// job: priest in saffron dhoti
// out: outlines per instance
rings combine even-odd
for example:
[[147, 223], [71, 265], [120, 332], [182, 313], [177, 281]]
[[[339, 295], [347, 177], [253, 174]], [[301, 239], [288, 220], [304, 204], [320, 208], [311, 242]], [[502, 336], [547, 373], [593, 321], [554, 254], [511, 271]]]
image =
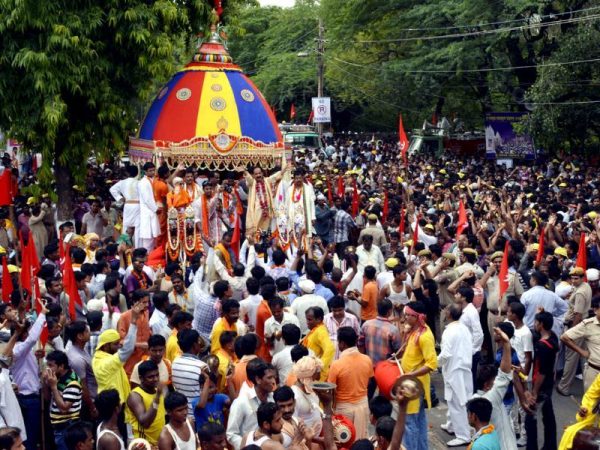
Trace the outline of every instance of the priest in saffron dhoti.
[[184, 180], [178, 176], [173, 179], [174, 190], [168, 193], [166, 199], [168, 210], [168, 215], [166, 252], [170, 261], [183, 261], [192, 256], [195, 251], [201, 249], [201, 240], [197, 228], [194, 211], [191, 206], [192, 200], [184, 184]]
[[252, 176], [249, 172], [245, 171], [244, 175], [248, 189], [248, 195], [246, 221], [246, 235], [255, 235], [263, 231], [269, 231], [271, 228], [271, 222], [275, 215], [275, 209], [273, 193], [276, 191], [276, 185], [282, 178], [287, 169], [285, 158], [282, 158], [282, 170], [277, 172], [266, 178], [265, 177], [260, 167], [255, 167], [252, 171]]

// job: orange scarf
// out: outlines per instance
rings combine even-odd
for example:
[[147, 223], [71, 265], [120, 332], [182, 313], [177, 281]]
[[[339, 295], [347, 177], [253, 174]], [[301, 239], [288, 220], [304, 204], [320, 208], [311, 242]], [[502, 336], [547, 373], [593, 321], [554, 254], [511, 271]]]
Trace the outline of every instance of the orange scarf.
[[215, 250], [219, 250], [221, 253], [225, 261], [225, 265], [227, 270], [230, 271], [232, 270], [232, 264], [231, 257], [228, 251], [222, 243], [220, 243], [215, 246]]
[[203, 194], [201, 209], [202, 209], [202, 231], [205, 239], [209, 239], [210, 238], [209, 229], [209, 225], [208, 204], [208, 200], [209, 200], [206, 196], [206, 194]]
[[484, 427], [474, 436], [474, 440], [471, 442], [467, 448], [467, 450], [471, 450], [473, 446], [473, 445], [477, 438], [487, 434], [489, 434], [493, 432], [495, 428], [494, 425], [491, 424], [485, 427]]

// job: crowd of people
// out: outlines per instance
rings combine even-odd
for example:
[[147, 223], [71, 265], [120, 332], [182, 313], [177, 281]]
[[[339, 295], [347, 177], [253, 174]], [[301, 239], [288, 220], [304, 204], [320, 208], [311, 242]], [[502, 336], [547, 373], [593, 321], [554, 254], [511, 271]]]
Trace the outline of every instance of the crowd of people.
[[[446, 401], [448, 447], [467, 447], [474, 450], [571, 449], [581, 430], [595, 422], [600, 391], [600, 286], [600, 181], [596, 168], [570, 156], [510, 167], [477, 158], [413, 155], [406, 165], [393, 143], [336, 141], [319, 151], [300, 150], [274, 170], [241, 167], [235, 172], [216, 172], [149, 162], [142, 165], [89, 163], [85, 183], [74, 187], [73, 220], [58, 223], [52, 195], [36, 197], [18, 194], [36, 179], [5, 154], [0, 171], [9, 171], [15, 183], [10, 204], [0, 208], [0, 252], [3, 260], [0, 323], [0, 450], [47, 450], [198, 449], [393, 449], [422, 450], [430, 448], [427, 409]], [[559, 438], [553, 404], [555, 395], [569, 396], [577, 376], [582, 376], [585, 395], [575, 423]], [[421, 395], [409, 396], [398, 380], [413, 380]], [[443, 392], [436, 392], [431, 377], [443, 378]], [[544, 434], [538, 437], [538, 418]]]

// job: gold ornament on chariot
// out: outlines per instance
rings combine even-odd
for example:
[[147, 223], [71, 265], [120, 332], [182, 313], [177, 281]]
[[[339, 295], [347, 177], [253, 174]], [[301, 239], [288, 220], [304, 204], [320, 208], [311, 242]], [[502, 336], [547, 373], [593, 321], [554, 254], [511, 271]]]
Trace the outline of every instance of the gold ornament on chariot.
[[246, 102], [250, 102], [254, 101], [255, 97], [253, 93], [249, 90], [248, 89], [244, 89], [241, 91], [241, 95], [242, 99], [246, 101]]
[[192, 93], [190, 89], [188, 88], [182, 88], [178, 90], [176, 94], [176, 98], [181, 101], [185, 101], [189, 99], [190, 98]]
[[210, 105], [213, 110], [218, 111], [223, 111], [226, 107], [226, 103], [224, 99], [220, 97], [216, 97], [211, 100]]

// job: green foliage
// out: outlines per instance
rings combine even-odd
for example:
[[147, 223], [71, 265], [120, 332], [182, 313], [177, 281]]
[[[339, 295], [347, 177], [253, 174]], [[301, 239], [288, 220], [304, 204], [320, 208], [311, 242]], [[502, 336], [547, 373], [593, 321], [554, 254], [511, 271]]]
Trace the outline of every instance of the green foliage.
[[[492, 111], [526, 111], [526, 102], [558, 104], [536, 108], [527, 125], [539, 144], [549, 149], [597, 146], [599, 129], [597, 104], [568, 105], [567, 102], [595, 100], [599, 97], [599, 63], [540, 67], [545, 64], [592, 58], [598, 55], [597, 47], [600, 19], [583, 22], [552, 24], [552, 20], [578, 18], [600, 13], [598, 9], [569, 15], [563, 13], [598, 6], [597, 2], [581, 0], [542, 2], [535, 0], [445, 0], [321, 0], [319, 4], [300, 2], [293, 8], [276, 13], [274, 8], [247, 8], [240, 17], [240, 29], [248, 31], [235, 36], [235, 46], [238, 62], [253, 61], [245, 67], [271, 103], [287, 107], [293, 102], [308, 112], [311, 97], [316, 94], [314, 60], [294, 58], [295, 49], [281, 42], [282, 35], [290, 43], [314, 26], [319, 15], [323, 20], [326, 30], [325, 75], [325, 92], [333, 98], [335, 130], [396, 130], [398, 113], [402, 113], [407, 127], [418, 127], [436, 111], [438, 116], [459, 117], [468, 128], [483, 128], [484, 113]], [[531, 14], [540, 14], [545, 22], [538, 36], [522, 28]], [[304, 49], [313, 49], [316, 32], [303, 39]], [[532, 66], [521, 69], [503, 70], [516, 66]], [[457, 38], [444, 35], [467, 34]]]
[[[174, 73], [177, 67], [189, 59], [186, 55], [192, 36], [207, 26], [212, 9], [207, 0], [82, 0], [76, 1], [0, 0], [0, 128], [24, 144], [25, 149], [41, 152], [44, 159], [39, 181], [48, 189], [53, 179], [65, 194], [65, 208], [58, 209], [69, 215], [70, 186], [84, 177], [86, 162], [91, 155], [102, 161], [126, 149], [127, 138], [137, 130], [141, 107], [156, 91], [157, 84], [162, 84]], [[244, 0], [229, 0], [224, 17], [233, 16]]]

